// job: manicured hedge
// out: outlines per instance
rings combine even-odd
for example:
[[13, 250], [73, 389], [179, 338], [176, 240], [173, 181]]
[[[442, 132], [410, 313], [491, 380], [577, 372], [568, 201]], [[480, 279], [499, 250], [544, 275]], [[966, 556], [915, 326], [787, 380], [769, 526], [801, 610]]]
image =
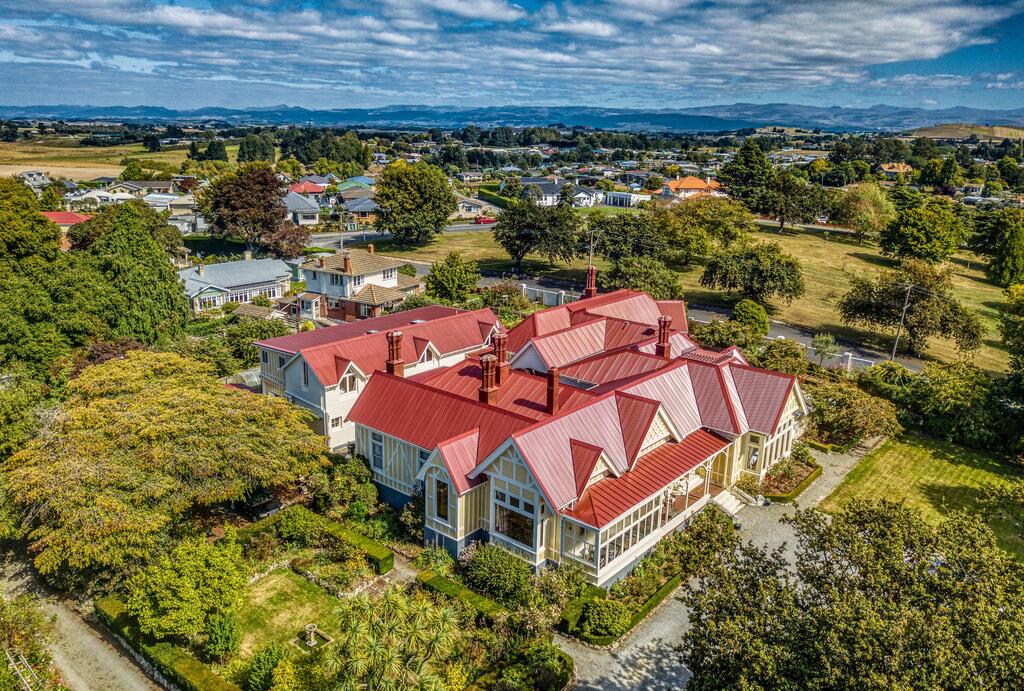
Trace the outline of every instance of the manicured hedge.
[[95, 610], [99, 618], [107, 627], [147, 660], [166, 679], [183, 691], [241, 691], [238, 687], [213, 673], [209, 668], [188, 652], [169, 643], [155, 640], [141, 633], [126, 610], [124, 603], [115, 597], [111, 596], [95, 601]]
[[633, 615], [625, 632], [619, 636], [592, 636], [584, 635], [579, 629], [578, 625], [569, 633], [585, 643], [598, 646], [610, 646], [634, 629], [649, 613], [669, 596], [682, 583], [682, 575], [676, 575], [671, 578], [655, 591]]
[[273, 515], [237, 530], [238, 538], [244, 545], [256, 535], [275, 527], [286, 512], [303, 512], [313, 517], [323, 531], [357, 548], [365, 553], [368, 560], [378, 574], [386, 574], [394, 568], [394, 553], [384, 545], [348, 529], [342, 525], [325, 517], [315, 513], [300, 505], [293, 505]]
[[604, 599], [607, 597], [607, 590], [590, 584], [587, 584], [580, 596], [568, 602], [561, 612], [558, 626], [559, 630], [565, 633], [574, 635], [578, 628], [579, 623], [585, 603], [595, 598]]
[[784, 503], [793, 501], [799, 495], [822, 473], [822, 466], [814, 463], [814, 467], [807, 477], [798, 485], [787, 493], [780, 495], [765, 495], [765, 498], [771, 501], [776, 502]]
[[501, 195], [497, 192], [497, 187], [493, 186], [489, 188], [484, 186], [480, 186], [477, 191], [478, 198], [502, 209], [507, 208], [509, 202], [509, 198]]
[[418, 574], [417, 579], [425, 587], [454, 599], [459, 599], [471, 605], [483, 619], [492, 620], [498, 614], [505, 611], [504, 607], [492, 600], [475, 592], [463, 585], [451, 579], [428, 570]]

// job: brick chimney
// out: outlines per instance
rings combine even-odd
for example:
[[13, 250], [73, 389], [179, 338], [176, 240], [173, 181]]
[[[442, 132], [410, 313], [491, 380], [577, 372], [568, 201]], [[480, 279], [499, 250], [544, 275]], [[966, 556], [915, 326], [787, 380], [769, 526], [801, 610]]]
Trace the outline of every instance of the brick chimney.
[[670, 336], [671, 317], [667, 315], [661, 315], [658, 319], [658, 341], [656, 347], [656, 354], [660, 357], [667, 358], [671, 358], [671, 345], [669, 340]]
[[550, 367], [547, 372], [547, 389], [546, 410], [549, 414], [553, 415], [558, 412], [560, 405], [559, 396], [560, 388], [559, 371], [557, 367]]
[[491, 405], [495, 405], [497, 400], [498, 386], [495, 381], [497, 365], [497, 358], [491, 354], [482, 356], [480, 361], [481, 371], [481, 385], [479, 389], [479, 401]]
[[325, 268], [325, 257], [321, 256], [320, 255], [317, 262], [319, 267], [323, 268], [324, 266]]
[[374, 245], [372, 243], [368, 244], [366, 249], [368, 253], [372, 255], [375, 254], [375, 249]]
[[583, 295], [584, 299], [595, 297], [597, 294], [596, 278], [597, 270], [595, 266], [589, 266], [587, 270], [586, 286]]
[[509, 374], [509, 363], [507, 357], [507, 335], [503, 333], [497, 333], [492, 338], [493, 354], [497, 361], [496, 382], [498, 386], [503, 385], [508, 378]]
[[388, 359], [386, 362], [386, 371], [390, 374], [400, 377], [404, 377], [404, 362], [401, 355], [402, 332], [398, 331], [393, 331], [386, 334], [388, 345]]
[[205, 273], [205, 269], [204, 264], [200, 263], [197, 267], [197, 272], [198, 276], [202, 277]]
[[343, 267], [344, 273], [348, 274], [352, 274], [352, 264], [351, 257], [350, 253], [346, 251], [343, 256]]

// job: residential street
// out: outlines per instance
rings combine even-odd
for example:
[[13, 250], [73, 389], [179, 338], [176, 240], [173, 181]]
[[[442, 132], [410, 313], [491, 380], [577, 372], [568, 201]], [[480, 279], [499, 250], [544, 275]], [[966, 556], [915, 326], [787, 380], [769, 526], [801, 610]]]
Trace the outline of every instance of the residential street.
[[[689, 626], [688, 611], [680, 599], [681, 589], [672, 596], [646, 621], [642, 623], [619, 647], [612, 651], [594, 650], [568, 638], [556, 636], [556, 644], [573, 657], [576, 665], [577, 689], [585, 691], [665, 691], [683, 688], [690, 676], [676, 649]], [[782, 546], [787, 557], [793, 558], [795, 541], [792, 529], [779, 521], [796, 510], [793, 504], [774, 504], [766, 507], [745, 506], [737, 517], [741, 524], [740, 535], [743, 540], [772, 549]], [[814, 452], [817, 460], [823, 467], [822, 475], [802, 494], [798, 502], [801, 507], [814, 507], [832, 492], [866, 452], [864, 447], [850, 454], [829, 454]]]
[[87, 621], [64, 600], [46, 591], [38, 581], [30, 567], [19, 556], [6, 553], [0, 562], [0, 590], [10, 595], [29, 593], [43, 597], [43, 610], [54, 618], [54, 633], [51, 648], [55, 668], [59, 671], [66, 685], [74, 691], [156, 691], [160, 688], [149, 679], [133, 661], [103, 629]]

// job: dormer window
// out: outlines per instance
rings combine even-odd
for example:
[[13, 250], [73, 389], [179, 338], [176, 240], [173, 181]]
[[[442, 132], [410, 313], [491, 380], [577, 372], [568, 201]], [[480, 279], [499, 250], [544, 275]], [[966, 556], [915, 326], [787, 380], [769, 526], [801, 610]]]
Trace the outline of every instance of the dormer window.
[[363, 285], [364, 276], [360, 275], [354, 275], [352, 281], [353, 279], [353, 285], [358, 287]]
[[393, 268], [389, 269], [385, 269], [383, 273], [383, 278], [386, 280], [394, 279], [396, 275], [397, 270]]

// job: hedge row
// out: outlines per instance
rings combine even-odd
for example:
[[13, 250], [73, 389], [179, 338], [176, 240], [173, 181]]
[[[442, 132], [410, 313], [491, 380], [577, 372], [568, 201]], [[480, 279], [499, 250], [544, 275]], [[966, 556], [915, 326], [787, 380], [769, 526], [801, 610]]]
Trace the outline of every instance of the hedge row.
[[213, 673], [209, 668], [188, 652], [167, 642], [156, 640], [141, 633], [126, 610], [124, 603], [115, 597], [110, 596], [95, 601], [95, 610], [99, 618], [107, 628], [117, 635], [151, 664], [166, 679], [183, 691], [241, 691], [238, 687]]
[[386, 574], [394, 568], [394, 553], [381, 543], [374, 541], [346, 528], [341, 524], [315, 513], [300, 505], [293, 505], [273, 515], [237, 530], [238, 538], [244, 545], [256, 535], [272, 529], [286, 512], [303, 512], [311, 516], [320, 526], [322, 530], [364, 552], [377, 574]]
[[510, 200], [506, 197], [499, 194], [496, 187], [488, 188], [482, 186], [478, 188], [477, 193], [478, 198], [502, 209], [507, 208]]
[[[625, 632], [619, 636], [604, 636], [584, 635], [577, 627], [580, 614], [576, 614], [571, 628], [565, 632], [586, 643], [597, 646], [610, 646], [630, 632], [675, 590], [682, 583], [682, 575], [675, 575], [663, 584], [659, 589], [655, 591], [633, 615]], [[565, 610], [563, 610], [563, 621], [565, 618]], [[579, 608], [582, 609], [582, 602]]]
[[586, 584], [583, 593], [576, 598], [568, 602], [561, 612], [558, 627], [563, 633], [574, 635], [578, 628], [579, 620], [582, 615], [582, 611], [585, 604], [595, 598], [604, 600], [607, 596], [607, 590], [591, 584]]
[[844, 445], [831, 444], [817, 441], [812, 439], [806, 440], [807, 445], [814, 449], [828, 453], [832, 453], [841, 454], [849, 452], [860, 440], [858, 439], [853, 440]]
[[[478, 678], [466, 688], [466, 691], [490, 691], [498, 687], [502, 671], [506, 665], [503, 665], [486, 673]], [[563, 677], [557, 680], [560, 689], [563, 691], [568, 688], [573, 679], [574, 663], [573, 658], [562, 650], [558, 650], [558, 656], [565, 670]], [[500, 688], [508, 688], [507, 684]]]
[[417, 581], [427, 588], [451, 598], [461, 600], [472, 606], [482, 618], [491, 621], [498, 614], [505, 611], [504, 607], [492, 600], [447, 577], [428, 570], [417, 575]]
[[784, 503], [791, 502], [807, 488], [815, 479], [821, 475], [823, 469], [821, 465], [815, 464], [812, 470], [808, 475], [801, 483], [787, 493], [779, 495], [764, 495], [766, 499], [775, 502]]

